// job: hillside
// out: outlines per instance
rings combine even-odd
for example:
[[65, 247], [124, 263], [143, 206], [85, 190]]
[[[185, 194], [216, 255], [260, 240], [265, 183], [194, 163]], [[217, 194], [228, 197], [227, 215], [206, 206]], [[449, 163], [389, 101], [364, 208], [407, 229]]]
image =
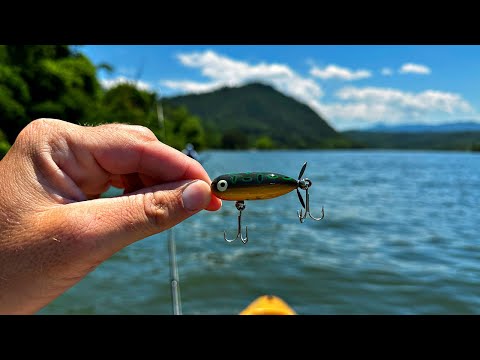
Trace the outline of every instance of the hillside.
[[445, 150], [471, 150], [478, 151], [480, 148], [480, 131], [446, 132], [400, 132], [396, 133], [392, 132], [352, 131], [345, 131], [344, 135], [368, 148], [399, 149], [422, 149]]
[[[231, 148], [253, 147], [261, 139], [267, 142], [271, 139], [273, 143], [271, 147], [280, 148], [322, 148], [351, 147], [352, 143], [349, 139], [338, 133], [322, 118], [309, 107], [281, 93], [270, 86], [258, 83], [253, 83], [240, 87], [230, 88], [226, 87], [209, 93], [184, 95], [165, 99], [166, 103], [179, 106], [185, 106], [189, 112], [200, 117], [206, 129], [211, 133], [219, 132], [216, 134], [221, 137], [219, 147]], [[235, 140], [242, 146], [235, 146]]]
[[480, 123], [472, 121], [461, 121], [457, 122], [438, 124], [411, 124], [391, 125], [387, 125], [381, 124], [364, 130], [362, 131], [389, 133], [412, 133], [429, 132], [433, 133], [468, 132], [480, 132]]

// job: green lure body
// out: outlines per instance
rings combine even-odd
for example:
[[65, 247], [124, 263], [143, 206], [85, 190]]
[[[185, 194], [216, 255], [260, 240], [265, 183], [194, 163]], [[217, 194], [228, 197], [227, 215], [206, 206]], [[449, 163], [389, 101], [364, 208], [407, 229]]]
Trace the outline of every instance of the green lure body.
[[211, 186], [211, 190], [214, 195], [221, 199], [234, 201], [251, 200], [258, 200], [269, 199], [284, 195], [298, 188], [298, 180], [292, 178], [281, 174], [260, 172], [248, 172], [246, 173], [239, 173], [225, 174], [218, 177], [213, 180]]

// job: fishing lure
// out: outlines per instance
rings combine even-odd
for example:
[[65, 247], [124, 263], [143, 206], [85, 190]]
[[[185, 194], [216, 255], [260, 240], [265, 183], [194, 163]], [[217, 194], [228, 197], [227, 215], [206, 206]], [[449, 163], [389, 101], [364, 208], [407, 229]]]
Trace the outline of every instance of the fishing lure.
[[[308, 190], [312, 184], [311, 180], [307, 178], [301, 179], [307, 166], [307, 162], [305, 162], [302, 167], [297, 180], [281, 174], [273, 173], [254, 172], [225, 174], [214, 179], [211, 184], [211, 190], [216, 197], [225, 200], [236, 201], [235, 205], [239, 213], [237, 234], [235, 238], [230, 240], [226, 237], [226, 233], [224, 230], [224, 238], [228, 243], [240, 238], [245, 245], [248, 240], [248, 230], [246, 226], [245, 237], [241, 234], [241, 215], [246, 206], [244, 200], [261, 200], [275, 198], [286, 194], [296, 189], [299, 200], [303, 208], [297, 214], [302, 224], [307, 216], [317, 221], [324, 219], [324, 209], [322, 205], [322, 215], [318, 218], [313, 217], [310, 212], [309, 203], [309, 194]], [[299, 189], [306, 191], [306, 202], [304, 202]], [[305, 208], [305, 213], [302, 212]]]

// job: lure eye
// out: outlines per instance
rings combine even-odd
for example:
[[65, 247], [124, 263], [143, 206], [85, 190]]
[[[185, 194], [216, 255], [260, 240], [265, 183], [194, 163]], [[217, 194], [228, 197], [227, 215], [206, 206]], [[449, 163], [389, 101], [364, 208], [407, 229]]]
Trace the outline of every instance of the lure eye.
[[223, 192], [228, 188], [228, 184], [226, 180], [221, 180], [219, 181], [218, 181], [217, 185], [217, 189], [222, 192]]

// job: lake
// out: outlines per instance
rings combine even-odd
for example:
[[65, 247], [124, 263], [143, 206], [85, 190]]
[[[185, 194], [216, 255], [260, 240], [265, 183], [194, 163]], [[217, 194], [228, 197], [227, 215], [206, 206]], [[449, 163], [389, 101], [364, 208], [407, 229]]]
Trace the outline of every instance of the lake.
[[[203, 153], [205, 168], [212, 179], [224, 173], [255, 171], [280, 173], [296, 178], [304, 162], [309, 162], [304, 176], [311, 179], [310, 204], [312, 216], [319, 216], [324, 205], [326, 217], [321, 221], [306, 220], [300, 224], [296, 212], [301, 207], [295, 191], [271, 200], [247, 201], [242, 216], [242, 226], [248, 225], [249, 242], [245, 245], [239, 240], [227, 244], [223, 238], [223, 230], [229, 238], [235, 237], [238, 213], [233, 201], [223, 201], [223, 207], [217, 212], [202, 211], [174, 228], [183, 314], [237, 314], [259, 295], [272, 294], [281, 297], [299, 314], [480, 314], [480, 153], [411, 151], [259, 151], [243, 152], [211, 151]], [[140, 241], [124, 249], [104, 263], [79, 283], [42, 310], [38, 314], [172, 314], [169, 278], [168, 231]]]

